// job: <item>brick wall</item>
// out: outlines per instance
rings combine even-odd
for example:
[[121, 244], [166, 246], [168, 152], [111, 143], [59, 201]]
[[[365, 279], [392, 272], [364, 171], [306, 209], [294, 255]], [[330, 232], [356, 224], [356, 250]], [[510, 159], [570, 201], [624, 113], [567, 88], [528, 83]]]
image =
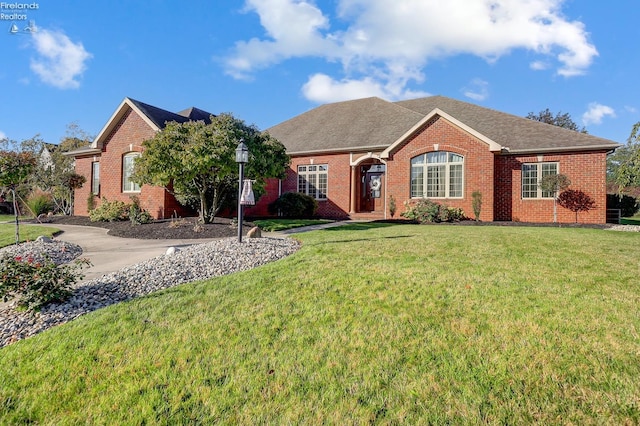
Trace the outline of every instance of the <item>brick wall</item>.
[[122, 189], [122, 164], [124, 155], [131, 152], [142, 152], [142, 141], [152, 138], [156, 132], [137, 114], [129, 110], [104, 140], [101, 155], [76, 158], [76, 172], [87, 178], [87, 183], [81, 188], [75, 191], [75, 197], [74, 214], [81, 216], [88, 215], [87, 203], [91, 188], [91, 162], [100, 161], [100, 193], [96, 200], [96, 206], [100, 204], [100, 199], [105, 198], [110, 201], [117, 200], [130, 203], [132, 194], [139, 198], [141, 207], [145, 209], [156, 218], [170, 217], [174, 213], [179, 216], [192, 215], [192, 211], [181, 206], [164, 188], [144, 185], [139, 193], [125, 193]]
[[468, 217], [473, 217], [472, 198], [472, 193], [477, 190], [481, 192], [483, 201], [480, 218], [484, 221], [493, 221], [493, 199], [494, 155], [489, 150], [488, 145], [456, 127], [446, 120], [439, 117], [435, 117], [426, 123], [423, 129], [399, 149], [392, 153], [392, 161], [387, 162], [387, 197], [393, 196], [396, 201], [398, 217], [405, 209], [403, 203], [411, 199], [410, 188], [411, 159], [422, 154], [435, 151], [448, 151], [464, 156], [464, 182], [463, 195], [462, 199], [445, 198], [432, 200], [451, 207], [462, 208]]
[[[583, 191], [595, 201], [595, 208], [588, 212], [580, 212], [577, 219], [581, 223], [591, 223], [602, 224], [606, 222], [606, 151], [599, 152], [569, 153], [521, 156], [515, 155], [500, 156], [496, 157], [496, 199], [495, 204], [496, 220], [509, 220], [527, 222], [553, 222], [553, 199], [523, 199], [521, 195], [521, 171], [523, 163], [558, 162], [558, 172], [567, 176], [572, 183], [569, 188]], [[560, 223], [575, 223], [575, 213], [557, 205], [557, 218]]]

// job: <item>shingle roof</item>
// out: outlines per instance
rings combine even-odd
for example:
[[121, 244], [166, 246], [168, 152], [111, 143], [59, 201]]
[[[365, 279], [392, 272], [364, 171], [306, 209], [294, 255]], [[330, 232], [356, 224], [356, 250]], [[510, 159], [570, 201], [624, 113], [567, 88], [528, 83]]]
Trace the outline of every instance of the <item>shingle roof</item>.
[[433, 96], [425, 98], [396, 102], [396, 104], [425, 115], [437, 108], [445, 112], [504, 147], [508, 147], [510, 152], [545, 151], [551, 151], [577, 149], [595, 149], [600, 148], [613, 149], [620, 145], [610, 140], [544, 123], [445, 97], [441, 96]]
[[524, 118], [441, 96], [423, 98], [392, 103], [378, 98], [368, 98], [323, 105], [270, 128], [268, 132], [284, 144], [289, 154], [298, 155], [306, 153], [340, 151], [385, 149], [396, 143], [412, 128], [437, 108], [480, 134], [512, 152], [540, 152], [599, 149], [614, 149], [620, 145], [612, 141]]
[[268, 129], [269, 133], [284, 144], [289, 154], [294, 154], [361, 149], [383, 149], [396, 140], [421, 119], [423, 115], [375, 97], [368, 98], [323, 105]]
[[183, 123], [192, 120], [196, 121], [203, 120], [206, 122], [210, 122], [210, 117], [212, 114], [194, 107], [189, 108], [178, 113], [174, 113], [145, 103], [129, 98], [128, 99], [143, 113], [160, 129], [164, 128], [167, 122], [176, 121], [174, 122]]

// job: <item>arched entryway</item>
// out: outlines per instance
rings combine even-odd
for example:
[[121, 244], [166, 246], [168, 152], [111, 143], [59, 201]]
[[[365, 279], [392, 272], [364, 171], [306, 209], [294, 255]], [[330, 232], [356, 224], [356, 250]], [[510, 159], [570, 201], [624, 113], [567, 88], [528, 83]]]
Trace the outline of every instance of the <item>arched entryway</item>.
[[372, 159], [362, 163], [357, 166], [358, 172], [356, 201], [356, 213], [379, 213], [384, 215], [385, 207], [385, 181], [386, 165], [377, 160]]

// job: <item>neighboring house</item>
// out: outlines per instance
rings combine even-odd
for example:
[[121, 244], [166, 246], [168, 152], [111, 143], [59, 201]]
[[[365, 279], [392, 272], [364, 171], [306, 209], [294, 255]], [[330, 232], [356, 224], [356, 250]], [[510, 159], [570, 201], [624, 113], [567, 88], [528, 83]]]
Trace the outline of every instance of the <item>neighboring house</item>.
[[208, 123], [212, 114], [194, 107], [177, 113], [170, 112], [126, 97], [90, 146], [72, 151], [66, 154], [74, 157], [76, 173], [85, 176], [87, 180], [83, 187], [75, 191], [74, 215], [88, 216], [88, 201], [92, 196], [97, 207], [103, 198], [109, 201], [120, 200], [130, 204], [132, 195], [138, 197], [141, 206], [157, 219], [179, 216], [194, 215], [193, 211], [183, 206], [165, 188], [146, 185], [141, 187], [130, 180], [134, 162], [142, 151], [142, 142], [151, 138], [170, 121], [182, 122], [203, 120]]
[[[404, 202], [427, 197], [447, 206], [462, 208], [467, 216], [473, 217], [472, 192], [481, 191], [483, 201], [480, 219], [486, 221], [553, 222], [553, 197], [539, 188], [538, 184], [543, 175], [560, 173], [570, 177], [571, 188], [583, 191], [595, 201], [595, 209], [579, 213], [579, 221], [586, 223], [606, 223], [606, 155], [620, 145], [615, 142], [440, 96], [391, 103], [376, 97], [323, 105], [268, 129], [269, 133], [283, 143], [292, 159], [291, 167], [286, 178], [260, 199], [253, 211], [266, 211], [265, 206], [284, 192], [302, 192], [312, 196], [319, 202], [318, 215], [331, 218], [390, 218], [389, 207], [392, 196], [397, 206], [396, 218], [405, 210]], [[575, 222], [575, 213], [558, 206], [558, 222]]]

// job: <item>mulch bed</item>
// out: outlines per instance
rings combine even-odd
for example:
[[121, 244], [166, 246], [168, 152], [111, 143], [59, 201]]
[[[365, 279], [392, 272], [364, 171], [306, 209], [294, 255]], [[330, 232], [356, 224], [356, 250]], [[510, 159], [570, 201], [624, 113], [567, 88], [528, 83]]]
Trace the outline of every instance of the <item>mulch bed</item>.
[[[143, 239], [207, 239], [232, 237], [237, 236], [237, 227], [231, 225], [232, 219], [226, 218], [216, 218], [212, 224], [199, 224], [196, 218], [182, 218], [170, 220], [157, 221], [147, 224], [132, 225], [131, 221], [107, 222], [91, 222], [88, 217], [76, 216], [53, 216], [49, 223], [53, 224], [91, 226], [109, 229], [108, 234], [116, 237]], [[244, 221], [243, 226], [244, 234], [253, 227], [253, 223]]]

